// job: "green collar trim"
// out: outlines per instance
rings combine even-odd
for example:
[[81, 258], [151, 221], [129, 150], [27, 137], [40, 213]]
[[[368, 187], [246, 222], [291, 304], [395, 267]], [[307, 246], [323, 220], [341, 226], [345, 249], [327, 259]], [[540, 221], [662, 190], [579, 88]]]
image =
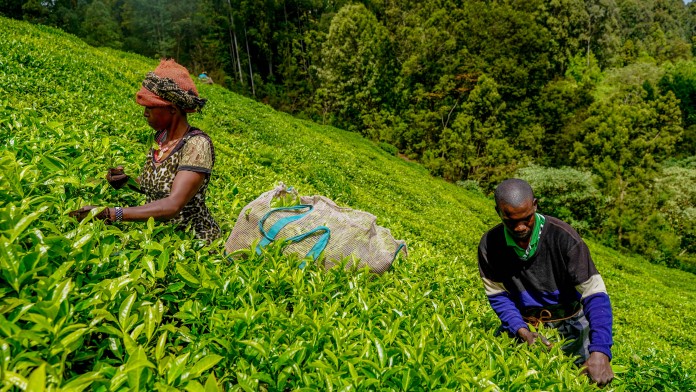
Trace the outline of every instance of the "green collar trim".
[[508, 228], [504, 225], [504, 233], [507, 246], [511, 246], [521, 260], [525, 261], [532, 257], [536, 252], [545, 221], [545, 217], [541, 214], [535, 212], [535, 222], [530, 241], [530, 242], [526, 250], [516, 244], [512, 236], [509, 232]]

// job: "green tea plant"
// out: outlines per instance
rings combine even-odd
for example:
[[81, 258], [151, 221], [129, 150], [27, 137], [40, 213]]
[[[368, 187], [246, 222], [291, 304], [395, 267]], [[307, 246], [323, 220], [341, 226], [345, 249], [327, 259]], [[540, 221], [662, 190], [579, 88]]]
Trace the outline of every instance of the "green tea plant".
[[[507, 337], [493, 336], [499, 322], [485, 299], [476, 264], [476, 249], [480, 235], [497, 221], [492, 202], [477, 191], [432, 178], [422, 166], [401, 160], [355, 134], [298, 120], [213, 85], [200, 85], [201, 95], [210, 100], [202, 115], [192, 115], [191, 122], [212, 135], [218, 158], [209, 190], [209, 206], [228, 234], [242, 207], [281, 180], [304, 194], [322, 194], [350, 207], [370, 211], [397, 237], [408, 241], [409, 257], [397, 259], [391, 271], [377, 277], [364, 270], [323, 269], [311, 263], [304, 270], [297, 267], [305, 260], [283, 256], [279, 246], [271, 246], [258, 256], [250, 249], [245, 259], [229, 260], [222, 252], [225, 237], [205, 247], [188, 234], [153, 221], [110, 225], [89, 218], [79, 224], [66, 213], [84, 204], [103, 206], [142, 204], [141, 195], [113, 191], [102, 177], [109, 166], [121, 164], [134, 175], [142, 164], [152, 136], [133, 98], [145, 73], [155, 67], [156, 61], [120, 52], [89, 47], [77, 39], [54, 29], [3, 19], [0, 28], [0, 384], [2, 390], [100, 391], [153, 390], [217, 391], [355, 390], [582, 391], [595, 389], [556, 345], [550, 350], [522, 345]], [[612, 298], [615, 316], [614, 390], [695, 390], [696, 309], [696, 276], [650, 264], [589, 243]], [[547, 338], [558, 341], [552, 330]]]

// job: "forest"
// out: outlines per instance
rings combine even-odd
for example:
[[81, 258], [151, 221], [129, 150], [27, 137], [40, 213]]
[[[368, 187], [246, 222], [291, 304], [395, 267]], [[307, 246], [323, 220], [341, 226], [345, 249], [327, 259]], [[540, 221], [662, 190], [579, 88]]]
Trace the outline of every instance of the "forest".
[[677, 0], [506, 0], [431, 1], [223, 0], [0, 0], [0, 15], [57, 27], [95, 46], [123, 50], [153, 58], [172, 57], [195, 73], [205, 72], [218, 84], [299, 117], [359, 133], [390, 153], [422, 164], [434, 175], [487, 195], [499, 180], [513, 175], [528, 179], [538, 193], [541, 211], [566, 220], [582, 233], [612, 247], [645, 255], [653, 262], [696, 272], [696, 69], [694, 38], [696, 30], [696, 6]]

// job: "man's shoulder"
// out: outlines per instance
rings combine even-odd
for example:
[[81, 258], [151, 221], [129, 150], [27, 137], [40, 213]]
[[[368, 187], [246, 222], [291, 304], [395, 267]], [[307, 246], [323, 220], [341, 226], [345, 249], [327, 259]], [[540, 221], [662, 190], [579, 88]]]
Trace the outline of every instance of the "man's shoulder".
[[480, 247], [485, 247], [489, 242], [496, 241], [505, 241], [504, 232], [503, 233], [504, 228], [502, 223], [500, 223], [490, 229], [483, 234], [480, 241]]
[[555, 217], [547, 215], [544, 215], [545, 220], [544, 229], [555, 236], [570, 237], [576, 240], [582, 241], [580, 236], [577, 232], [571, 225], [564, 221]]
[[482, 238], [489, 236], [503, 235], [503, 225], [502, 223], [498, 223], [498, 224], [491, 228], [483, 234]]

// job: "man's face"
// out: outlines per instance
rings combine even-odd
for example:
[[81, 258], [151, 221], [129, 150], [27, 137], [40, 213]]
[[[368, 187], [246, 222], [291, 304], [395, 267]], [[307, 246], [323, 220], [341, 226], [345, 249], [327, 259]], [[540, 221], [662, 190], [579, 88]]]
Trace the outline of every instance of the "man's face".
[[507, 228], [515, 240], [526, 240], [531, 236], [535, 222], [535, 215], [537, 208], [537, 199], [530, 199], [518, 207], [514, 207], [504, 204], [497, 207], [498, 214], [501, 218], [503, 223]]

